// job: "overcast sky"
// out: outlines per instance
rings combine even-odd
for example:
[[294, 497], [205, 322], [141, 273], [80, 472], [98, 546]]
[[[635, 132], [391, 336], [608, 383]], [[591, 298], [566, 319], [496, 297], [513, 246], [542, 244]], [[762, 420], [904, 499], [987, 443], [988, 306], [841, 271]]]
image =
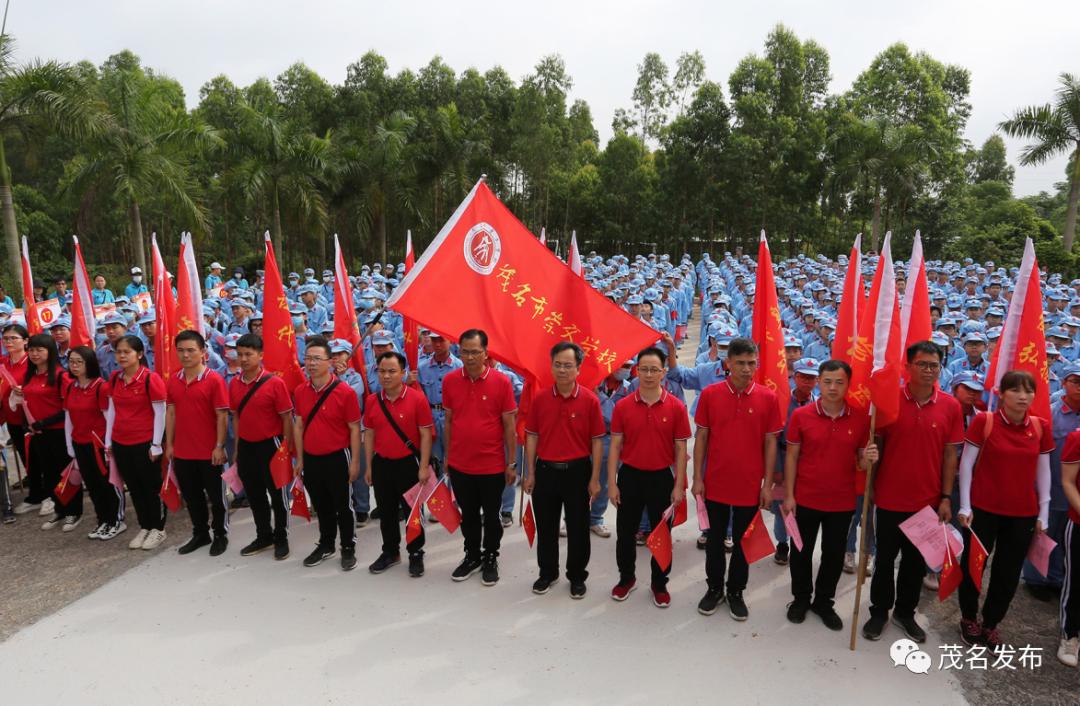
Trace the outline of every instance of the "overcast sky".
[[[834, 92], [844, 92], [880, 51], [897, 40], [970, 70], [972, 113], [966, 136], [978, 146], [1015, 107], [1050, 102], [1060, 72], [1080, 73], [1080, 1], [1016, 2], [943, 0], [902, 2], [818, 0], [731, 2], [544, 0], [540, 2], [405, 2], [241, 0], [11, 0], [7, 31], [17, 38], [19, 58], [87, 59], [97, 64], [124, 47], [137, 53], [146, 65], [178, 79], [186, 89], [189, 108], [197, 102], [199, 86], [221, 72], [243, 86], [263, 75], [272, 78], [299, 59], [334, 84], [344, 81], [346, 66], [371, 48], [385, 56], [393, 73], [405, 67], [419, 69], [437, 53], [458, 73], [472, 65], [482, 71], [499, 64], [519, 81], [544, 54], [561, 53], [574, 82], [572, 97], [588, 101], [603, 142], [610, 136], [613, 110], [630, 106], [637, 66], [646, 52], [657, 51], [672, 68], [680, 53], [699, 49], [705, 57], [708, 78], [727, 86], [728, 75], [744, 55], [762, 51], [765, 37], [778, 21], [803, 38], [815, 38], [830, 54]], [[1065, 157], [1038, 167], [1017, 167], [1015, 190], [1021, 196], [1048, 189], [1064, 179]], [[1015, 165], [1022, 143], [1009, 140], [1009, 158]]]

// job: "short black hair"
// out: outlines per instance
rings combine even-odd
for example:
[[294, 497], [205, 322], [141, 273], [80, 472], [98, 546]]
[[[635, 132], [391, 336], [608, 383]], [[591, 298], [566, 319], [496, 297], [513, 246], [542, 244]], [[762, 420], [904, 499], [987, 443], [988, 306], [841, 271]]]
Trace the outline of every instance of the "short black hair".
[[404, 355], [394, 350], [386, 351], [378, 355], [376, 359], [376, 368], [379, 363], [386, 359], [392, 359], [396, 360], [403, 371], [407, 369], [407, 360]]
[[459, 344], [463, 343], [466, 339], [471, 339], [476, 338], [480, 340], [482, 348], [486, 351], [488, 346], [488, 337], [485, 331], [475, 328], [471, 328], [463, 332], [459, 337]]
[[741, 355], [754, 354], [758, 354], [758, 346], [753, 340], [743, 337], [733, 338], [729, 345], [727, 353], [729, 358]]
[[999, 384], [1000, 392], [1004, 393], [1006, 390], [1018, 389], [1033, 393], [1037, 391], [1037, 382], [1034, 376], [1030, 372], [1023, 370], [1012, 370], [1007, 372], [1003, 375]]
[[568, 350], [573, 350], [576, 365], [580, 367], [584, 359], [584, 352], [582, 348], [575, 343], [568, 341], [560, 341], [551, 348], [550, 356], [553, 361], [558, 354]]
[[332, 356], [332, 353], [327, 339], [321, 336], [313, 336], [307, 340], [305, 351], [315, 347], [322, 347], [326, 352], [328, 358]]
[[256, 334], [248, 333], [242, 335], [236, 342], [236, 348], [242, 347], [252, 349], [261, 352], [263, 351], [263, 338]]
[[12, 330], [22, 338], [25, 340], [29, 338], [29, 332], [24, 325], [16, 323], [10, 323], [2, 329], [4, 333]]
[[93, 349], [87, 346], [78, 346], [70, 350], [69, 355], [69, 362], [71, 354], [76, 354], [83, 362], [86, 369], [86, 378], [91, 379], [101, 378], [101, 373], [100, 364]]
[[641, 350], [637, 355], [638, 364], [640, 365], [640, 359], [645, 356], [657, 356], [659, 359], [662, 366], [666, 365], [667, 359], [667, 352], [656, 346], [650, 346]]
[[906, 349], [906, 361], [911, 364], [919, 353], [937, 356], [939, 363], [943, 361], [943, 351], [941, 347], [927, 340], [923, 340], [913, 344]]
[[174, 344], [178, 346], [181, 342], [188, 341], [194, 341], [200, 350], [205, 350], [206, 346], [205, 338], [195, 330], [188, 329], [180, 332], [175, 336]]
[[828, 372], [833, 372], [841, 369], [845, 374], [848, 380], [850, 380], [852, 373], [850, 365], [844, 361], [836, 359], [830, 359], [823, 362], [819, 368], [819, 375]]

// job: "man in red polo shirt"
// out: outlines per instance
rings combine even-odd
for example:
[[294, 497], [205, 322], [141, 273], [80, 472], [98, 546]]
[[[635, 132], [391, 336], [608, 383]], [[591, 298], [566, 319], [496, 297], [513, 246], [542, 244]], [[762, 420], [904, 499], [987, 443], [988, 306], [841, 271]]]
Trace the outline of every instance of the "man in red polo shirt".
[[[192, 522], [192, 538], [177, 550], [179, 554], [188, 554], [210, 543], [210, 556], [220, 556], [227, 548], [228, 517], [222, 469], [226, 459], [224, 448], [227, 425], [228, 406], [224, 379], [205, 365], [206, 340], [197, 331], [185, 330], [175, 336], [175, 350], [182, 368], [166, 382], [166, 457], [172, 464]], [[207, 510], [207, 497], [211, 503], [213, 540], [210, 536], [210, 526]]]
[[[407, 362], [405, 356], [395, 351], [386, 351], [379, 355], [374, 365], [382, 391], [368, 395], [364, 406], [363, 425], [366, 483], [374, 487], [376, 504], [383, 509], [379, 517], [383, 543], [380, 557], [368, 568], [371, 573], [378, 574], [399, 563], [401, 534], [397, 509], [401, 496], [418, 482], [426, 483], [431, 474], [430, 459], [433, 431], [433, 422], [430, 405], [419, 387], [411, 389], [404, 385]], [[406, 546], [409, 556], [409, 572], [412, 577], [422, 576], [425, 535], [422, 529], [420, 535]]]
[[[452, 574], [453, 581], [465, 581], [482, 568], [482, 583], [488, 587], [499, 581], [497, 560], [503, 530], [500, 515], [503, 488], [515, 482], [517, 445], [515, 424], [516, 406], [510, 379], [486, 366], [488, 336], [482, 329], [468, 329], [459, 337], [459, 355], [465, 367], [445, 375], [442, 385], [442, 401], [446, 416], [445, 445], [448, 451], [446, 461], [457, 502], [462, 514], [461, 528], [464, 542], [465, 558]], [[483, 514], [483, 525], [481, 529], [481, 510]]]
[[[901, 390], [899, 416], [894, 423], [880, 430], [878, 437], [881, 458], [874, 480], [873, 496], [877, 508], [875, 516], [877, 552], [871, 586], [870, 619], [863, 625], [862, 634], [868, 640], [879, 640], [892, 608], [892, 621], [911, 639], [919, 643], [925, 642], [927, 635], [914, 619], [927, 566], [920, 552], [900, 529], [899, 524], [927, 505], [936, 508], [941, 524], [952, 518], [951, 495], [958, 463], [957, 448], [964, 440], [963, 417], [959, 401], [936, 388], [942, 360], [942, 349], [927, 340], [912, 345], [906, 350], [907, 385]], [[898, 555], [902, 556], [894, 581], [894, 565]]]
[[759, 509], [768, 506], [772, 499], [770, 475], [776, 464], [778, 435], [784, 428], [775, 392], [753, 381], [758, 362], [758, 347], [751, 339], [735, 338], [729, 344], [727, 361], [729, 372], [727, 380], [707, 387], [699, 397], [695, 418], [697, 429], [695, 438], [693, 494], [700, 500], [704, 496], [710, 527], [725, 528], [731, 519], [734, 542], [730, 569], [725, 590], [726, 555], [721, 532], [710, 532], [706, 545], [706, 563], [707, 591], [697, 609], [704, 615], [712, 615], [726, 599], [732, 619], [743, 621], [748, 618], [748, 609], [742, 595], [748, 579], [748, 565], [740, 540]]
[[[859, 462], [870, 464], [877, 460], [877, 449], [869, 441], [869, 415], [864, 411], [847, 407], [845, 400], [852, 370], [846, 362], [828, 359], [819, 367], [820, 400], [797, 408], [791, 415], [787, 426], [784, 477], [786, 493], [782, 511], [785, 516], [794, 514], [803, 546], [801, 550], [792, 545], [790, 564], [793, 600], [788, 606], [787, 617], [791, 622], [802, 623], [808, 611], [814, 611], [831, 630], [842, 630], [843, 623], [833, 606], [836, 586], [841, 575], [848, 528], [856, 507], [856, 473]], [[822, 537], [820, 565], [815, 585], [813, 580], [812, 559], [819, 529]]]
[[537, 554], [540, 575], [532, 589], [537, 594], [547, 593], [559, 576], [559, 522], [565, 508], [567, 544], [567, 575], [572, 599], [582, 599], [586, 591], [587, 566], [590, 556], [589, 503], [600, 491], [599, 477], [603, 438], [606, 432], [600, 404], [595, 394], [576, 383], [584, 357], [583, 349], [571, 342], [563, 341], [551, 348], [552, 372], [555, 383], [549, 392], [542, 392], [534, 399], [526, 420], [526, 476], [523, 482], [525, 492], [532, 496], [536, 518]]
[[361, 414], [358, 397], [352, 389], [333, 375], [329, 342], [319, 335], [307, 340], [304, 359], [309, 380], [296, 388], [294, 395], [296, 414], [294, 425], [294, 438], [297, 457], [295, 475], [303, 474], [305, 486], [311, 494], [318, 515], [319, 543], [303, 563], [307, 567], [314, 567], [333, 556], [336, 536], [340, 530], [342, 570], [349, 571], [356, 567], [354, 516], [351, 504], [350, 484], [358, 478], [361, 446]]
[[[679, 505], [684, 498], [687, 441], [691, 435], [688, 415], [683, 402], [663, 388], [667, 354], [658, 348], [649, 346], [637, 355], [638, 391], [617, 402], [612, 413], [611, 438], [607, 470], [609, 500], [617, 507], [616, 530], [616, 556], [620, 579], [610, 594], [615, 601], [624, 601], [636, 587], [636, 535], [640, 525], [643, 511], [647, 511], [651, 528], [658, 525], [666, 508]], [[654, 605], [663, 609], [670, 605], [670, 595], [666, 589], [670, 566], [664, 571], [653, 558], [651, 564], [651, 592]]]
[[241, 556], [249, 556], [273, 547], [275, 560], [284, 560], [289, 556], [287, 487], [277, 488], [271, 474], [270, 463], [280, 444], [292, 437], [292, 401], [283, 379], [263, 369], [263, 339], [255, 334], [245, 334], [236, 341], [237, 357], [241, 372], [229, 382], [229, 406], [235, 422], [235, 438], [233, 456], [252, 513], [256, 531], [256, 538], [241, 550]]

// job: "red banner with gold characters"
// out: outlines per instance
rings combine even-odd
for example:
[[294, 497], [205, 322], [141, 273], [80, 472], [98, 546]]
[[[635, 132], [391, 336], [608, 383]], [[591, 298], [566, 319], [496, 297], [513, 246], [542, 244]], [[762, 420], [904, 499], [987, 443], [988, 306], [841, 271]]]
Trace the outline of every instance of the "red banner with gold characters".
[[545, 385], [551, 381], [549, 348], [561, 341], [575, 342], [586, 352], [578, 382], [590, 389], [644, 347], [656, 342], [660, 333], [637, 320], [596, 291], [537, 240], [480, 179], [388, 301], [388, 307], [455, 340], [465, 330], [478, 327], [487, 333], [491, 355], [519, 371], [534, 374]]
[[787, 419], [790, 391], [784, 345], [782, 321], [779, 309], [771, 255], [765, 235], [762, 230], [759, 243], [752, 324], [752, 336], [759, 349], [759, 361], [754, 381], [771, 389], [776, 395], [781, 420]]
[[304, 379], [299, 363], [294, 331], [281, 277], [269, 232], [264, 233], [265, 252], [264, 267], [264, 310], [263, 314], [264, 366], [267, 370], [282, 377], [290, 391], [294, 390]]

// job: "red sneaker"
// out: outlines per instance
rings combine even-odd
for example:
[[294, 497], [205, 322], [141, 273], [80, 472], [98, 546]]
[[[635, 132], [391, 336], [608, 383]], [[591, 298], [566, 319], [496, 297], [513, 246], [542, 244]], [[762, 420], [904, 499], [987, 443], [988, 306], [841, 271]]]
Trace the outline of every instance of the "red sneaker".
[[993, 653], [995, 649], [1001, 646], [1002, 644], [999, 634], [998, 628], [989, 629], [984, 627], [982, 635], [982, 644], [984, 644], [989, 652]]
[[670, 594], [664, 589], [658, 589], [654, 587], [651, 587], [653, 604], [660, 608], [667, 608], [670, 604]]
[[636, 587], [636, 579], [630, 579], [629, 581], [621, 582], [614, 587], [611, 592], [612, 599], [618, 601], [625, 601], [629, 595]]

